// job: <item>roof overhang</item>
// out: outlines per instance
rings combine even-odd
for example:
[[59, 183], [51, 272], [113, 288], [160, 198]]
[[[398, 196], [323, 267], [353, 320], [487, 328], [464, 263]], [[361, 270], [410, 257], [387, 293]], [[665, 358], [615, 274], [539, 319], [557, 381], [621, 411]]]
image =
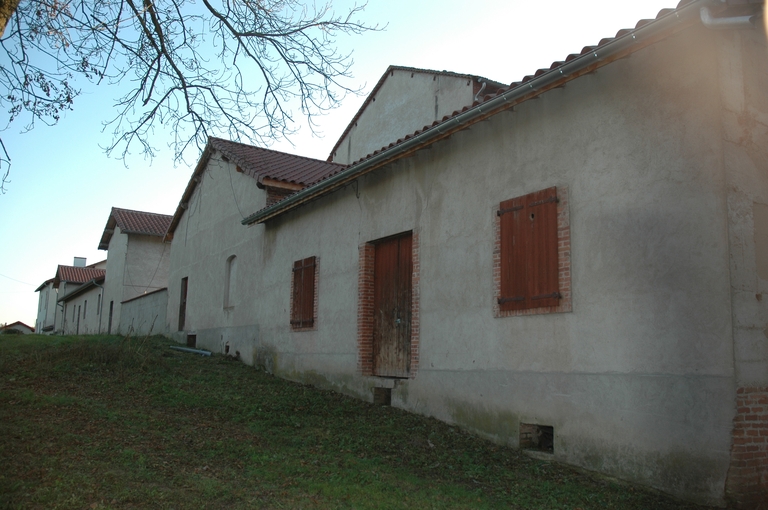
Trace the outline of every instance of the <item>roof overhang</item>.
[[85, 293], [94, 288], [99, 288], [102, 286], [100, 284], [104, 282], [105, 278], [101, 277], [102, 278], [96, 278], [89, 281], [78, 287], [64, 296], [60, 297], [56, 302], [66, 302], [76, 297]]
[[163, 238], [164, 243], [172, 240], [174, 232], [180, 221], [197, 186], [201, 180], [201, 176], [205, 169], [209, 160], [215, 149], [211, 145], [210, 137], [189, 180], [187, 187], [186, 186], [172, 219], [167, 232]]
[[54, 282], [54, 278], [51, 278], [42, 283], [39, 287], [35, 289], [35, 292], [38, 292], [44, 288], [48, 285]]
[[108, 250], [111, 239], [115, 231], [116, 225], [116, 221], [113, 210], [111, 210], [110, 214], [98, 246], [98, 250]]

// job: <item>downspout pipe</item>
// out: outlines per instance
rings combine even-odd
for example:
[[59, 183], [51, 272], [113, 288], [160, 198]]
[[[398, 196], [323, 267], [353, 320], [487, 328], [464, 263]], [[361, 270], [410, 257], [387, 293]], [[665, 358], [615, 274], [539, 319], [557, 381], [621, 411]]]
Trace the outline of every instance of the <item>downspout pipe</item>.
[[699, 13], [702, 6], [719, 4], [718, 0], [695, 0], [685, 6], [616, 38], [602, 46], [575, 58], [487, 101], [473, 107], [394, 146], [356, 164], [314, 185], [308, 187], [286, 198], [274, 205], [256, 212], [241, 221], [243, 225], [262, 223], [285, 212], [302, 203], [310, 201], [361, 176], [378, 165], [442, 137], [446, 131], [455, 131], [465, 125], [471, 125], [475, 119], [481, 118], [490, 112], [502, 108], [507, 104], [555, 83], [563, 78], [583, 70], [594, 64], [626, 49]]
[[481, 87], [475, 95], [473, 99], [474, 101], [478, 101], [482, 94], [485, 90], [487, 85], [487, 82], [483, 81]]
[[719, 18], [713, 17], [708, 7], [705, 6], [700, 8], [700, 14], [701, 20], [704, 26], [710, 29], [721, 30], [736, 29], [751, 28], [755, 28], [755, 16], [743, 16]]

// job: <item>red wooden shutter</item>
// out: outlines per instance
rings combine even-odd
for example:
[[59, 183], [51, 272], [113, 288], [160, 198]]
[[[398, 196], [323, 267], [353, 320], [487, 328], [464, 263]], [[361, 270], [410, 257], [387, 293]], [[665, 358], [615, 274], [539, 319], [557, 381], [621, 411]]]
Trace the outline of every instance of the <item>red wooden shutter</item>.
[[528, 290], [529, 308], [557, 306], [560, 298], [558, 284], [557, 214], [557, 201], [556, 188], [552, 187], [545, 190], [533, 193], [527, 196], [526, 212], [530, 226], [530, 230], [527, 273], [528, 279]]
[[525, 215], [525, 196], [501, 202], [499, 213], [501, 226], [501, 292], [499, 303], [501, 311], [526, 309], [526, 262], [527, 254], [526, 250], [528, 230], [524, 228], [523, 220]]
[[314, 320], [314, 294], [315, 272], [315, 257], [310, 257], [303, 260], [303, 288], [302, 292], [303, 296], [302, 311], [302, 315], [301, 319], [302, 323], [301, 327], [312, 327]]
[[294, 262], [293, 271], [293, 298], [291, 314], [291, 323], [294, 327], [303, 328], [312, 326], [314, 322], [314, 293], [315, 269], [316, 265], [314, 256], [305, 259]]
[[301, 321], [302, 291], [303, 287], [302, 282], [303, 277], [302, 264], [303, 261], [300, 260], [293, 263], [293, 290], [291, 316], [291, 324], [297, 327], [299, 327]]
[[500, 274], [501, 278], [499, 304], [501, 311], [516, 310], [554, 306], [558, 305], [560, 297], [558, 284], [557, 213], [557, 196], [555, 186], [544, 190], [502, 202], [498, 213], [500, 217]]

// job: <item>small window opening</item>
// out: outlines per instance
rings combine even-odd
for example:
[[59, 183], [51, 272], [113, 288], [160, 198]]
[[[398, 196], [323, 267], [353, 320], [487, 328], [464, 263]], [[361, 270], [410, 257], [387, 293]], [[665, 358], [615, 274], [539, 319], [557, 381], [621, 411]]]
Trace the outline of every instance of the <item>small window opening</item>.
[[374, 405], [385, 406], [391, 406], [391, 388], [376, 387], [373, 388], [374, 394]]
[[236, 256], [232, 255], [226, 260], [225, 271], [224, 303], [224, 308], [229, 308], [234, 306], [234, 291], [236, 275]]
[[187, 338], [187, 347], [194, 348], [196, 348], [196, 335], [189, 335], [188, 333]]
[[536, 450], [549, 453], [553, 453], [554, 439], [554, 430], [553, 426], [540, 425], [536, 424], [528, 424], [520, 423], [519, 443], [521, 449], [532, 450]]

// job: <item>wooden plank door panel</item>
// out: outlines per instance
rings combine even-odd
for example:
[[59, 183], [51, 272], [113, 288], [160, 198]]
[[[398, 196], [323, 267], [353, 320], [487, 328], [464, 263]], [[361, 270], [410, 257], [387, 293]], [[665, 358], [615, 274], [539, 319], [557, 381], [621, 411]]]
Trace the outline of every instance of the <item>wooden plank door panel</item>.
[[529, 251], [527, 259], [528, 289], [528, 295], [531, 301], [528, 307], [533, 308], [558, 305], [558, 280], [557, 219], [556, 188], [553, 187], [531, 194], [526, 212], [528, 216], [529, 240]]
[[385, 240], [376, 244], [374, 256], [374, 314], [373, 367], [374, 375], [386, 377], [408, 377], [410, 366], [410, 357], [412, 273], [412, 236], [408, 235]]

